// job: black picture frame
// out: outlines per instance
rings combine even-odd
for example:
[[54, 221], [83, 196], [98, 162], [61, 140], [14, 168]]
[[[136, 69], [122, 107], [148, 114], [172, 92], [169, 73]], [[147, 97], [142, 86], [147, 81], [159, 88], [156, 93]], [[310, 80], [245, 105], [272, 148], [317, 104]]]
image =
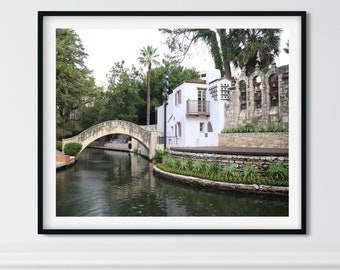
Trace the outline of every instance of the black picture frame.
[[[306, 165], [306, 93], [306, 11], [111, 11], [39, 11], [37, 16], [38, 30], [38, 125], [38, 196], [37, 200], [38, 208], [38, 234], [176, 234], [180, 235], [185, 234], [302, 234], [307, 234], [307, 222]], [[300, 33], [298, 38], [299, 50], [297, 53], [299, 65], [297, 69], [299, 81], [299, 107], [296, 109], [299, 114], [293, 116], [299, 118], [300, 124], [297, 133], [299, 137], [299, 147], [292, 151], [297, 151], [300, 158], [298, 161], [300, 184], [299, 194], [298, 219], [299, 226], [291, 228], [253, 228], [241, 229], [237, 228], [215, 229], [207, 227], [202, 229], [174, 228], [169, 229], [159, 228], [115, 228], [114, 226], [110, 228], [86, 228], [79, 226], [55, 226], [47, 225], [46, 216], [46, 200], [48, 200], [46, 193], [46, 181], [56, 172], [50, 170], [46, 167], [47, 161], [46, 146], [47, 140], [46, 135], [50, 127], [54, 123], [55, 119], [49, 119], [45, 112], [47, 106], [46, 101], [47, 91], [51, 91], [46, 86], [47, 80], [46, 75], [50, 72], [46, 68], [46, 61], [49, 57], [46, 53], [46, 41], [45, 39], [48, 28], [46, 24], [50, 18], [71, 18], [76, 19], [85, 17], [95, 18], [111, 17], [124, 18], [122, 17], [139, 18], [162, 17], [175, 18], [192, 18], [203, 17], [226, 18], [254, 18], [258, 17], [265, 18], [273, 18], [277, 20], [291, 18], [297, 21], [297, 32]]]

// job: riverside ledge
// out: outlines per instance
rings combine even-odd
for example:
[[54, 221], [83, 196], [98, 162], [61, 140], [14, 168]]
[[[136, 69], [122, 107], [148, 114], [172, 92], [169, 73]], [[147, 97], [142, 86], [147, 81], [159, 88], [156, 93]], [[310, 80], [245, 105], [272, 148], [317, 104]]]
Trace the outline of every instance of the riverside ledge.
[[181, 174], [176, 174], [164, 171], [159, 168], [154, 164], [153, 169], [156, 174], [159, 174], [168, 179], [178, 182], [187, 184], [192, 185], [200, 186], [225, 191], [233, 191], [252, 192], [269, 193], [281, 195], [288, 195], [289, 191], [289, 187], [277, 186], [264, 185], [250, 184], [244, 184], [223, 182], [203, 179], [197, 177], [180, 175]]

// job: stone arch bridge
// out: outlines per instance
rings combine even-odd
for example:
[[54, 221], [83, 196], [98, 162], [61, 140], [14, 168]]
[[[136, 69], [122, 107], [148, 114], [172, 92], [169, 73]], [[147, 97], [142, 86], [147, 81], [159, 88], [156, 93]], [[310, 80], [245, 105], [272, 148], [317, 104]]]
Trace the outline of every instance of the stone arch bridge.
[[148, 150], [148, 156], [150, 160], [154, 157], [157, 145], [157, 140], [160, 133], [157, 131], [152, 131], [130, 122], [121, 120], [112, 120], [103, 122], [89, 128], [77, 135], [63, 140], [63, 145], [70, 142], [76, 142], [81, 143], [83, 147], [80, 153], [91, 143], [100, 138], [107, 135], [116, 134], [124, 134], [132, 137], [144, 145]]

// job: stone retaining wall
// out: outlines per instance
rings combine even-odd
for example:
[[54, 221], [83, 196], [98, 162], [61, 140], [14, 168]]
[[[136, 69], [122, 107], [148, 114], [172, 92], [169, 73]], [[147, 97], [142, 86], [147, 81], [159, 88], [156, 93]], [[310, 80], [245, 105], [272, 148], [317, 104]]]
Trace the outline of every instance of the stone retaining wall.
[[222, 133], [218, 134], [218, 145], [225, 147], [250, 147], [271, 148], [288, 148], [288, 138], [289, 140], [288, 132], [258, 132], [256, 133]]
[[239, 172], [243, 172], [243, 165], [248, 164], [257, 167], [259, 174], [263, 176], [267, 175], [268, 167], [273, 163], [281, 161], [288, 168], [289, 164], [289, 160], [288, 155], [284, 156], [258, 156], [236, 155], [209, 154], [197, 153], [185, 152], [173, 151], [169, 150], [168, 155], [179, 159], [183, 158], [187, 158], [194, 162], [197, 160], [202, 160], [207, 162], [216, 161], [223, 167], [229, 164], [233, 164]]
[[214, 189], [226, 191], [235, 191], [252, 192], [273, 193], [283, 195], [288, 195], [289, 191], [289, 187], [273, 186], [266, 185], [248, 184], [244, 184], [230, 183], [214, 181], [210, 180], [202, 179], [196, 177], [179, 175], [180, 174], [175, 174], [163, 171], [156, 166], [154, 166], [153, 169], [155, 173], [159, 174], [168, 179], [178, 182], [195, 186], [200, 186], [205, 187], [210, 189]]

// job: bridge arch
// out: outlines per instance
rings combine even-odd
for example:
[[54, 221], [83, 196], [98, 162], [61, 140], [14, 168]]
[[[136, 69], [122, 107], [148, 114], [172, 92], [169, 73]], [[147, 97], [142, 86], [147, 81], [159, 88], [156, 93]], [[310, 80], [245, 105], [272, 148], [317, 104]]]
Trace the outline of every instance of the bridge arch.
[[63, 140], [63, 145], [70, 142], [76, 142], [81, 143], [83, 147], [80, 153], [90, 144], [96, 140], [104, 136], [112, 134], [124, 134], [132, 137], [143, 144], [147, 148], [149, 152], [148, 156], [150, 160], [154, 157], [156, 149], [157, 143], [157, 138], [159, 135], [159, 131], [150, 131], [140, 126], [130, 122], [122, 120], [112, 120], [100, 123], [89, 128], [77, 135]]

